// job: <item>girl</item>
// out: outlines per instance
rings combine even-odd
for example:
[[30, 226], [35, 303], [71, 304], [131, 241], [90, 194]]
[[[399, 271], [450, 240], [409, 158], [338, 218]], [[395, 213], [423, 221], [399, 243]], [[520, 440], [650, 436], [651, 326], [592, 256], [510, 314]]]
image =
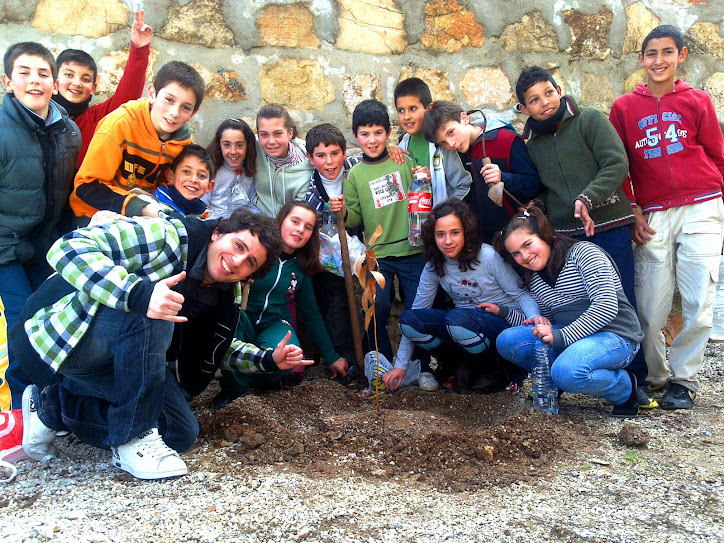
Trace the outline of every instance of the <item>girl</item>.
[[211, 219], [227, 218], [237, 209], [241, 207], [247, 207], [257, 212], [259, 211], [253, 203], [256, 198], [256, 193], [254, 176], [256, 172], [256, 146], [252, 143], [256, 140], [253, 131], [243, 120], [229, 119], [221, 123], [207, 149], [216, 171], [215, 184], [213, 190], [201, 199], [207, 204]]
[[564, 391], [602, 397], [614, 404], [613, 415], [620, 417], [635, 416], [638, 412], [635, 376], [624, 370], [638, 351], [643, 335], [636, 313], [625, 296], [617, 270], [608, 254], [590, 242], [578, 241], [556, 234], [542, 211], [535, 207], [516, 215], [494, 240], [498, 252], [524, 270], [524, 282], [541, 308], [543, 315], [551, 320], [536, 323], [533, 327], [522, 326], [505, 330], [497, 338], [497, 348], [500, 355], [531, 372], [535, 362], [535, 347], [537, 338], [552, 346], [553, 362], [551, 372], [554, 384]]
[[[395, 367], [382, 378], [389, 391], [400, 387], [414, 345], [430, 350], [445, 342], [455, 345], [474, 355], [486, 352], [499, 333], [510, 326], [521, 325], [529, 319], [540, 318], [539, 307], [523, 287], [520, 279], [513, 270], [490, 246], [479, 241], [477, 221], [467, 205], [458, 199], [449, 199], [434, 208], [422, 227], [423, 253], [427, 261], [420, 279], [415, 299], [411, 309], [402, 313], [398, 322], [403, 335], [397, 355]], [[450, 310], [431, 309], [439, 285], [453, 300], [455, 308]]]
[[255, 203], [261, 212], [269, 216], [275, 216], [284, 204], [293, 200], [302, 200], [306, 194], [313, 169], [308, 159], [304, 142], [297, 138], [297, 128], [286, 109], [276, 104], [269, 104], [262, 107], [257, 114], [257, 132], [256, 183], [257, 199]]
[[[275, 219], [281, 231], [282, 254], [270, 272], [264, 277], [255, 281], [251, 286], [246, 314], [254, 327], [255, 338], [239, 337], [260, 347], [274, 348], [288, 331], [293, 335], [288, 343], [299, 346], [298, 338], [290, 323], [292, 318], [288, 310], [288, 302], [295, 300], [306, 327], [332, 372], [332, 377], [345, 376], [348, 368], [348, 362], [335, 352], [316, 303], [310, 275], [322, 270], [319, 260], [319, 229], [316, 212], [309, 202], [293, 201], [284, 205]], [[219, 409], [249, 390], [249, 375], [236, 372], [222, 371], [221, 391], [213, 400], [214, 407]], [[272, 378], [278, 380], [281, 373], [275, 373]], [[242, 331], [237, 328], [237, 337]]]

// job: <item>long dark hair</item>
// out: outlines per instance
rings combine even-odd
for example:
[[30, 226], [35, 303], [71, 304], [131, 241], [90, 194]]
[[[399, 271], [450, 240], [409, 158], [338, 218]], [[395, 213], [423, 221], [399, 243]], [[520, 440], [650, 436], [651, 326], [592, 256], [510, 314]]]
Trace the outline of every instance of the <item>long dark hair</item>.
[[545, 213], [545, 205], [537, 199], [530, 202], [526, 210], [515, 215], [500, 232], [496, 233], [493, 242], [494, 247], [504, 260], [512, 265], [514, 269], [522, 271], [524, 282], [527, 287], [530, 283], [534, 272], [517, 264], [505, 246], [506, 239], [514, 232], [520, 229], [537, 236], [552, 249], [546, 267], [546, 271], [555, 281], [565, 262], [567, 253], [571, 246], [577, 242], [575, 239], [556, 233], [553, 228]]
[[306, 209], [312, 212], [315, 217], [313, 230], [308, 242], [302, 247], [295, 251], [295, 256], [303, 272], [311, 275], [324, 270], [319, 261], [320, 243], [318, 217], [316, 209], [308, 202], [295, 200], [288, 202], [281, 207], [275, 219], [278, 227], [280, 230], [285, 219], [291, 212], [294, 208], [299, 207]]
[[470, 210], [467, 204], [456, 198], [451, 198], [434, 207], [421, 229], [421, 234], [423, 245], [423, 254], [426, 259], [433, 263], [437, 275], [441, 277], [445, 275], [444, 268], [445, 258], [442, 252], [438, 249], [435, 239], [435, 226], [437, 220], [448, 215], [453, 215], [461, 221], [463, 227], [464, 245], [456, 260], [460, 271], [464, 272], [470, 269], [474, 269], [474, 265], [479, 264], [478, 256], [482, 243], [479, 238], [477, 219]]
[[224, 162], [220, 142], [224, 131], [228, 129], [241, 131], [246, 141], [246, 154], [242, 164], [244, 173], [249, 176], [253, 176], [256, 172], [256, 153], [255, 136], [253, 131], [245, 121], [231, 118], [224, 121], [218, 127], [214, 137], [208, 146], [207, 151], [211, 157], [217, 172]]

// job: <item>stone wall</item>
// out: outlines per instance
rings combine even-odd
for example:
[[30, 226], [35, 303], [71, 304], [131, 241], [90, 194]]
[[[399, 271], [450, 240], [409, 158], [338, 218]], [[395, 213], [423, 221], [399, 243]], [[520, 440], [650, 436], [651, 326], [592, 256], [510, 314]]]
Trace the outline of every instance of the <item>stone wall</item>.
[[614, 99], [644, 79], [636, 56], [643, 37], [657, 24], [674, 24], [685, 30], [690, 52], [681, 76], [712, 94], [720, 120], [724, 122], [724, 0], [534, 0], [304, 0], [156, 0], [149, 2], [129, 0], [0, 0], [0, 49], [23, 39], [39, 41], [56, 53], [68, 47], [84, 49], [100, 62], [99, 100], [115, 88], [127, 57], [133, 8], [143, 7], [154, 34], [148, 82], [157, 67], [174, 58], [197, 66], [207, 83], [207, 97], [192, 124], [197, 142], [206, 145], [220, 121], [231, 116], [251, 120], [260, 106], [271, 101], [287, 105], [303, 132], [319, 122], [332, 122], [351, 137], [351, 111], [359, 101], [372, 97], [382, 100], [393, 114], [392, 91], [400, 79], [415, 75], [429, 82], [435, 99], [454, 99], [465, 108], [481, 107], [490, 115], [514, 121], [520, 129], [523, 118], [512, 111], [515, 100], [512, 86], [522, 68], [536, 64], [550, 68], [563, 88], [582, 103], [608, 111]]

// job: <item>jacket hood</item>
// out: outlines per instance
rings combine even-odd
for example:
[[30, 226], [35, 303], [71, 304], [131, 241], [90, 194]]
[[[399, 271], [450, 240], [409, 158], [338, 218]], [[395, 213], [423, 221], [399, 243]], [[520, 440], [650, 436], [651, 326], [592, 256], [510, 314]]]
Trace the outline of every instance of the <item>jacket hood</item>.
[[[694, 88], [687, 82], [680, 79], [675, 81], [673, 89], [664, 95], [692, 90]], [[640, 95], [647, 96], [652, 96], [647, 87], [647, 83], [640, 83], [634, 90], [633, 92]]]
[[[129, 115], [133, 122], [144, 126], [147, 131], [152, 134], [157, 133], [150, 116], [150, 111], [151, 105], [147, 97], [128, 102], [119, 107]], [[173, 138], [165, 141], [182, 141], [191, 139], [192, 135], [188, 123], [186, 123], [173, 134]]]

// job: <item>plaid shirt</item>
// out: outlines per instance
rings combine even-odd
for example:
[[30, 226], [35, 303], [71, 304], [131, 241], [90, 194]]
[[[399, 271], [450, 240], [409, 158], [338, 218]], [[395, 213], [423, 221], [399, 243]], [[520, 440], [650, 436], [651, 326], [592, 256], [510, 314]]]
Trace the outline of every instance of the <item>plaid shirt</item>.
[[[151, 288], [158, 281], [186, 270], [189, 244], [187, 231], [182, 221], [174, 218], [162, 219], [138, 217], [74, 230], [54, 243], [48, 254], [48, 262], [76, 291], [39, 310], [24, 325], [31, 344], [43, 361], [57, 371], [69, 354], [78, 344], [89, 327], [100, 304], [125, 312], [133, 311], [147, 313], [147, 301], [140, 307], [131, 307], [131, 294], [134, 288]], [[245, 368], [254, 373], [257, 365], [261, 367], [267, 351], [248, 344], [236, 345], [233, 359], [240, 372]], [[236, 302], [240, 302], [240, 289], [237, 283]], [[150, 286], [140, 285], [145, 281]]]
[[[310, 179], [308, 190], [303, 200], [313, 205], [320, 215], [319, 220], [321, 224], [321, 215], [324, 210], [324, 204], [330, 199], [323, 187], [319, 172], [315, 168]], [[343, 169], [345, 177], [350, 168], [356, 164], [361, 160], [361, 156], [356, 156], [352, 157], [346, 157]]]

